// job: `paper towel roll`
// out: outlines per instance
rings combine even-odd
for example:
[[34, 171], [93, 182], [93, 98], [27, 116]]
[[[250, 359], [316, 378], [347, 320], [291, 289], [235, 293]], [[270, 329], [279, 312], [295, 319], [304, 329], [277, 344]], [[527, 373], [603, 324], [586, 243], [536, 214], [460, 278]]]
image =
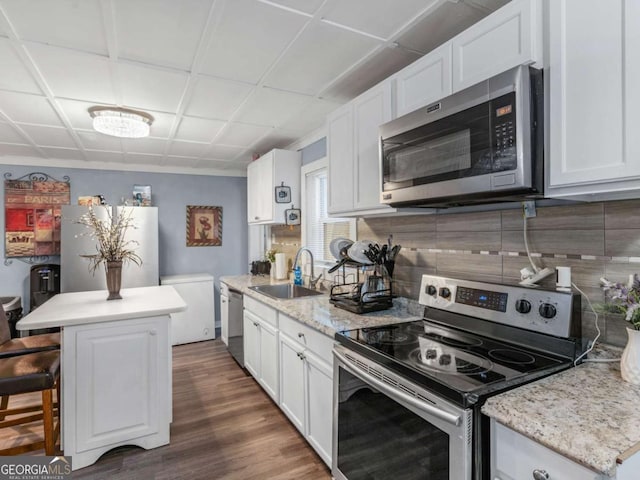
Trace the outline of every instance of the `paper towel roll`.
[[556, 267], [557, 271], [557, 276], [556, 285], [557, 289], [562, 290], [571, 290], [571, 267]]
[[283, 253], [275, 253], [275, 268], [276, 272], [274, 277], [279, 280], [286, 279], [287, 277], [287, 272], [286, 255]]

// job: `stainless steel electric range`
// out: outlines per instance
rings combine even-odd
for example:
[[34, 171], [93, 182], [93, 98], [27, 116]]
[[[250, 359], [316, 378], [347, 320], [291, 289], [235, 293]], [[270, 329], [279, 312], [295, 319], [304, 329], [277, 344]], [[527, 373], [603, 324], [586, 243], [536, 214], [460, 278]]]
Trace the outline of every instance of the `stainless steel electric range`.
[[480, 407], [489, 396], [571, 367], [582, 350], [580, 308], [580, 296], [569, 292], [549, 291], [535, 288], [484, 283], [423, 275], [419, 302], [425, 306], [424, 318], [418, 321], [346, 331], [335, 334], [339, 344], [334, 348], [334, 433], [332, 474], [336, 480], [407, 480], [418, 479], [441, 480], [483, 480], [488, 478], [489, 421], [480, 412]]

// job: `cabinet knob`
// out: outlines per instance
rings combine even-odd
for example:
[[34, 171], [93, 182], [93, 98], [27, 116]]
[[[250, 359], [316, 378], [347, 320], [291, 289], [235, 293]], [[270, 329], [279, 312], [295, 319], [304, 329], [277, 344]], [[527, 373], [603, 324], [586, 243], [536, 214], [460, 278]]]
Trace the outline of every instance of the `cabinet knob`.
[[298, 338], [303, 338], [305, 337], [304, 333], [300, 332], [298, 334]]
[[533, 476], [533, 480], [547, 480], [550, 478], [548, 473], [544, 470], [540, 469], [536, 469], [532, 472]]
[[300, 360], [305, 360], [305, 357], [303, 353], [301, 352], [297, 352], [297, 355]]
[[255, 216], [254, 218], [255, 220], [259, 220], [259, 216]]
[[150, 330], [149, 333], [149, 335], [154, 336], [158, 333], [157, 332], [156, 330]]
[[223, 303], [227, 303], [227, 300], [224, 299], [220, 301]]
[[257, 327], [260, 325], [256, 322], [253, 322], [253, 325]]

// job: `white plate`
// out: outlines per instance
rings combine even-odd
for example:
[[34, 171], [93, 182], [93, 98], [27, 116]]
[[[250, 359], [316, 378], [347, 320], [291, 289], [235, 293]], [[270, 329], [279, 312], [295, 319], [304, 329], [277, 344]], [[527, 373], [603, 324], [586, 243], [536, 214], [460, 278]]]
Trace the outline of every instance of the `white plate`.
[[336, 260], [341, 260], [340, 252], [344, 247], [349, 247], [353, 244], [352, 240], [342, 237], [338, 237], [331, 241], [329, 246], [331, 254], [335, 257]]
[[371, 265], [372, 263], [367, 257], [364, 253], [364, 251], [369, 250], [369, 244], [373, 244], [373, 241], [366, 240], [362, 240], [354, 243], [349, 247], [348, 254], [351, 259], [357, 262], [362, 264]]

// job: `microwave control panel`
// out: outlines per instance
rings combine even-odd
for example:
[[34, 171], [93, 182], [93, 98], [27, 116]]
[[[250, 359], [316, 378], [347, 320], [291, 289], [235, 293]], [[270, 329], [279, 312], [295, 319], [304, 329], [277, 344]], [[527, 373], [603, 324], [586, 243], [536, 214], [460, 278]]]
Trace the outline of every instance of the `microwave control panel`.
[[491, 102], [492, 114], [491, 116], [493, 128], [494, 171], [503, 169], [516, 167], [516, 145], [515, 94], [511, 93], [495, 99]]

